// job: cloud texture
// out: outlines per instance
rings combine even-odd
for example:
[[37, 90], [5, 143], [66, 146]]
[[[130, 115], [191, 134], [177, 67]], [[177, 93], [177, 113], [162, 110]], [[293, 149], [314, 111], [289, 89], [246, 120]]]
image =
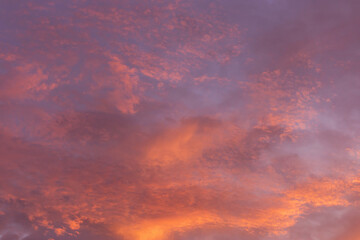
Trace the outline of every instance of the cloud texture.
[[54, 1], [35, 0], [23, 1], [1, 0], [0, 8], [0, 240], [194, 240], [199, 239], [220, 240], [351, 240], [360, 238], [357, 223], [360, 217], [360, 115], [359, 74], [360, 60], [359, 1], [308, 0], [298, 1], [272, 0], [142, 0], [100, 1], [90, 0]]

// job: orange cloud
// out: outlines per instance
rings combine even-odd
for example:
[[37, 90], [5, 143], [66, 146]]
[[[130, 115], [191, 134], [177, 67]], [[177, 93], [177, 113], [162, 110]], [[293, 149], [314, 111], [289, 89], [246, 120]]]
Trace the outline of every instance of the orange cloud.
[[312, 239], [331, 240], [356, 238], [359, 234], [355, 222], [359, 221], [359, 130], [358, 57], [357, 7], [353, 2], [297, 1], [285, 4], [281, 1], [136, 1], [109, 1], [105, 4], [90, 0], [68, 1], [38, 1], [26, 2], [5, 0], [0, 3], [1, 18], [0, 57], [0, 238], [29, 240], [68, 239], [104, 240], [125, 239], [143, 240], [230, 239]]

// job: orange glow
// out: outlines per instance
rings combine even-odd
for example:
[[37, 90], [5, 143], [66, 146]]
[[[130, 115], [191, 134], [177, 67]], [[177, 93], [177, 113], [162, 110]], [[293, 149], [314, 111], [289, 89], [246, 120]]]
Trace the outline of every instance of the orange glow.
[[34, 0], [22, 1], [0, 0], [0, 240], [20, 239], [25, 240], [192, 240], [196, 239], [287, 240], [347, 240], [359, 238], [360, 206], [360, 123], [359, 40], [360, 4], [355, 0], [344, 1], [324, 0], [312, 1], [254, 0], [132, 0], [110, 1], [80, 0]]

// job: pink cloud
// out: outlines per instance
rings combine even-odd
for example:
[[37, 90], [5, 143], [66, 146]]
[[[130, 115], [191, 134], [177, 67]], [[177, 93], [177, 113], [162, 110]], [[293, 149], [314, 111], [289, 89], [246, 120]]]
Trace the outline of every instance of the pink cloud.
[[149, 240], [234, 239], [319, 239], [324, 240], [353, 239], [360, 236], [356, 226], [359, 204], [359, 103], [358, 59], [358, 2], [266, 1], [109, 1], [105, 3], [89, 0], [66, 2], [34, 0], [28, 2], [1, 1], [0, 6], [0, 108], [0, 240], [99, 239]]

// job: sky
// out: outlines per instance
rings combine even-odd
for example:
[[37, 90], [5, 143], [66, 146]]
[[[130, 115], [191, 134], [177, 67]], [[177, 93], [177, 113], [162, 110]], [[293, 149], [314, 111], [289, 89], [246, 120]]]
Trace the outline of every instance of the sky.
[[0, 240], [329, 240], [360, 240], [360, 106], [360, 14], [360, 0], [310, 0], [67, 0], [0, 0]]

